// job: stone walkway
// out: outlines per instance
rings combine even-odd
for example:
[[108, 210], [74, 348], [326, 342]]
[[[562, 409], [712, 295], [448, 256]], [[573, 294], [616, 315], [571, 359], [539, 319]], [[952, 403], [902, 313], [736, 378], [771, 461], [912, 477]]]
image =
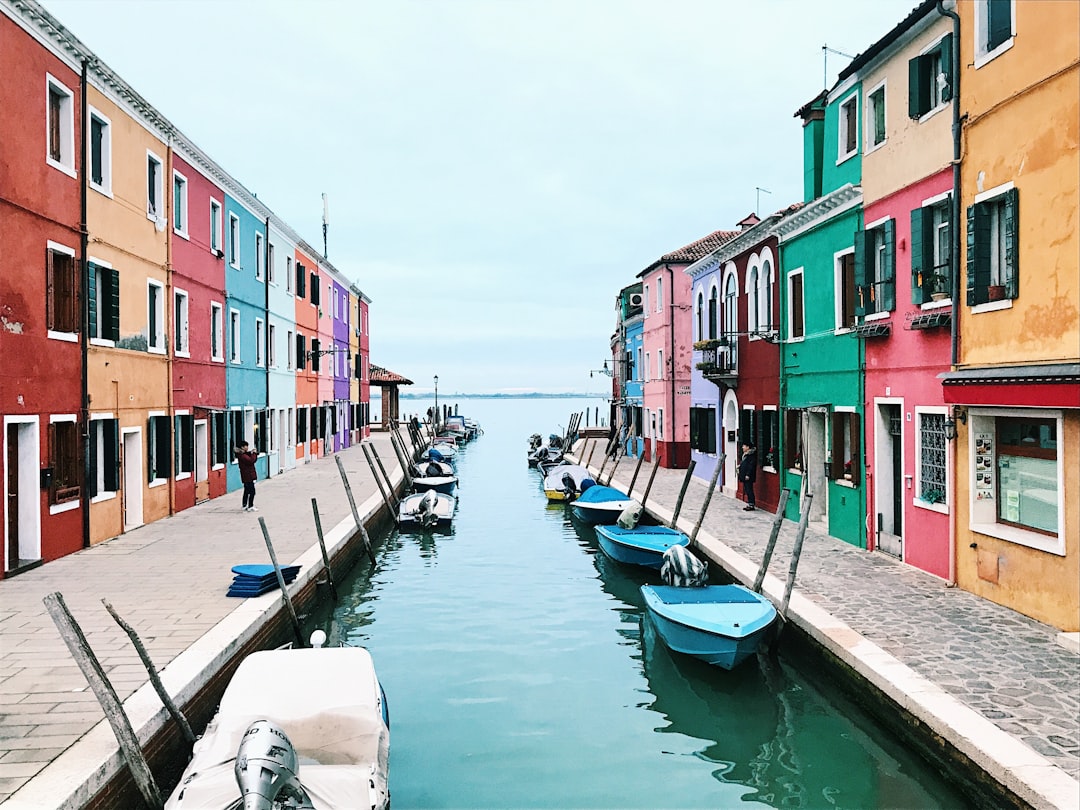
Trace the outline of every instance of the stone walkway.
[[[806, 533], [794, 591], [857, 632], [860, 636], [941, 689], [1067, 774], [1070, 780], [1059, 782], [1072, 806], [1080, 806], [1080, 702], [1080, 656], [1058, 643], [1058, 630], [958, 588], [948, 588], [943, 581], [885, 555], [862, 550], [828, 535], [822, 526], [811, 524]], [[717, 492], [703, 521], [698, 543], [707, 551], [717, 548], [719, 557], [734, 551], [748, 583], [753, 579], [765, 548], [774, 515], [764, 511], [743, 512], [743, 502]], [[645, 505], [660, 518], [669, 521], [686, 471], [659, 469]], [[707, 482], [693, 477], [686, 493], [679, 520], [679, 527], [690, 534], [700, 514], [708, 487]], [[769, 570], [786, 579], [797, 524], [785, 521]], [[613, 485], [627, 491], [636, 461], [628, 458], [617, 466]], [[639, 472], [633, 495], [642, 497], [652, 468], [645, 463]], [[598, 468], [601, 450], [593, 454], [592, 469]], [[589, 458], [590, 449], [582, 447], [580, 457]], [[611, 464], [602, 476], [606, 484]]]

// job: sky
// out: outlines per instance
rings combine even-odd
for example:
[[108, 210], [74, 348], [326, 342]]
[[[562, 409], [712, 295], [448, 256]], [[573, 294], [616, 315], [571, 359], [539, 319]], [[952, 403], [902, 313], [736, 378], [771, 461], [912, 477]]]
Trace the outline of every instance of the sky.
[[312, 245], [322, 246], [322, 193], [329, 197], [328, 260], [370, 298], [371, 361], [413, 380], [413, 390], [452, 393], [610, 392], [610, 381], [599, 373], [616, 326], [615, 298], [652, 261], [716, 230], [731, 229], [752, 210], [764, 215], [802, 198], [802, 141], [796, 110], [834, 80], [849, 60], [822, 47], [855, 56], [887, 33], [916, 5], [915, 0], [570, 0], [41, 0], [47, 9], [177, 127]]

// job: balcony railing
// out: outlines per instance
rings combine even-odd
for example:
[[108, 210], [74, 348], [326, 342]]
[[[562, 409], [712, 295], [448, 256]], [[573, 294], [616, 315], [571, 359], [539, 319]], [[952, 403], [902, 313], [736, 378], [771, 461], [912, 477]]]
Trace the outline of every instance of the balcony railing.
[[734, 387], [737, 382], [737, 350], [735, 346], [720, 345], [713, 348], [695, 350], [694, 355], [695, 366], [706, 379], [717, 384], [724, 383]]

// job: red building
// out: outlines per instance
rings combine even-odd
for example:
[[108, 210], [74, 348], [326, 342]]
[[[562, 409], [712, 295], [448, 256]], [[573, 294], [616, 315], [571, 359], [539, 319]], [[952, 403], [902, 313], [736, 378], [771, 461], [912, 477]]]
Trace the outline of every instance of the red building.
[[84, 340], [82, 211], [80, 181], [84, 174], [81, 65], [4, 14], [0, 16], [0, 116], [0, 324], [0, 412], [3, 423], [3, 471], [5, 498], [0, 501], [4, 541], [2, 577], [81, 549], [86, 538], [85, 505], [97, 476], [116, 475], [115, 469], [94, 470], [89, 481], [84, 475], [86, 428], [83, 391], [83, 348]]

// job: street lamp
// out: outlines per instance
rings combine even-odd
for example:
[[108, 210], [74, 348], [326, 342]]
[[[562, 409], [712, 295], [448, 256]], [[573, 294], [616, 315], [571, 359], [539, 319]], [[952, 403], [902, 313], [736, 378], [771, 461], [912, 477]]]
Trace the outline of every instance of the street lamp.
[[439, 420], [438, 391], [438, 375], [434, 375], [435, 412], [433, 428], [437, 427]]

